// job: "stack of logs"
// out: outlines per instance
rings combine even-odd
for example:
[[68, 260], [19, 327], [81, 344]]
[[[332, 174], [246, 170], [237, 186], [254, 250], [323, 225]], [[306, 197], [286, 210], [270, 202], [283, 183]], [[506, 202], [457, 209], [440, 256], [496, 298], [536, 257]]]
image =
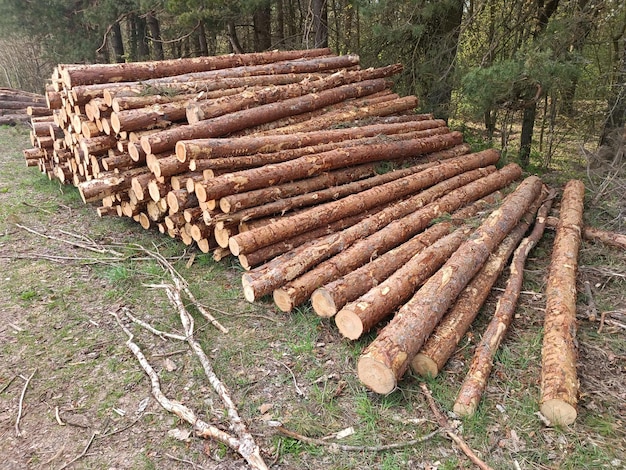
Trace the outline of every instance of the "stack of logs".
[[28, 122], [32, 117], [35, 121], [37, 117], [47, 116], [51, 116], [51, 111], [47, 105], [45, 96], [16, 89], [0, 87], [0, 125], [14, 125], [19, 122]]
[[154, 227], [219, 259], [233, 253], [247, 271], [243, 277], [244, 296], [251, 302], [272, 293], [279, 309], [289, 311], [310, 299], [317, 314], [335, 318], [341, 334], [354, 340], [397, 312], [362, 355], [357, 366], [360, 380], [375, 392], [390, 393], [409, 366], [418, 373], [434, 375], [440, 370], [475, 317], [493, 285], [540, 210], [547, 216], [547, 190], [539, 179], [531, 176], [512, 189], [522, 170], [514, 163], [497, 170], [499, 155], [494, 149], [471, 154], [460, 133], [450, 131], [444, 122], [413, 111], [417, 104], [415, 96], [401, 97], [391, 92], [389, 78], [402, 68], [398, 65], [373, 69], [360, 69], [358, 56], [334, 56], [327, 49], [258, 53], [155, 62], [99, 65], [58, 65], [46, 97], [55, 122], [33, 120], [34, 148], [24, 151], [27, 162], [62, 181], [77, 185], [84, 202], [99, 202], [98, 215], [130, 216], [145, 228]]

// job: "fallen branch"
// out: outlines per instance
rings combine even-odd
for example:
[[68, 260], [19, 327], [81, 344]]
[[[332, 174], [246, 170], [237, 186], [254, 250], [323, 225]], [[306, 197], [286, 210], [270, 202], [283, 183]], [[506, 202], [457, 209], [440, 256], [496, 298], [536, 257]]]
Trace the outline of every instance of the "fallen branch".
[[89, 441], [81, 453], [73, 459], [66, 463], [57, 470], [63, 470], [70, 466], [72, 464], [80, 459], [85, 456], [87, 452], [94, 440], [96, 436], [96, 433], [94, 432], [91, 437]]
[[440, 433], [440, 428], [419, 438], [407, 441], [398, 442], [391, 444], [376, 446], [362, 446], [339, 444], [335, 442], [331, 442], [326, 440], [308, 437], [287, 429], [280, 425], [277, 429], [279, 433], [287, 437], [312, 445], [329, 447], [333, 450], [337, 450], [353, 452], [379, 452], [413, 446], [427, 441]]
[[19, 426], [23, 410], [23, 402], [26, 392], [28, 386], [31, 380], [37, 371], [37, 369], [35, 369], [30, 376], [26, 379], [19, 401], [18, 409], [18, 413], [15, 424], [15, 428], [16, 436], [21, 438], [22, 434], [19, 427]]
[[494, 470], [479, 458], [478, 458], [468, 445], [459, 435], [455, 433], [448, 421], [438, 408], [430, 391], [424, 382], [420, 386], [437, 421], [440, 426], [445, 432], [448, 437], [455, 443], [476, 466], [483, 470]]

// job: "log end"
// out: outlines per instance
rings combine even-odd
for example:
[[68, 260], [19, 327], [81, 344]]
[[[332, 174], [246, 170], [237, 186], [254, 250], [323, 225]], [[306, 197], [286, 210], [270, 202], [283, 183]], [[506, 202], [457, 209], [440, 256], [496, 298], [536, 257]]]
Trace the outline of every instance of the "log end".
[[207, 194], [206, 189], [202, 183], [203, 182], [197, 182], [194, 187], [195, 189], [194, 193], [195, 192], [199, 202], [206, 202], [207, 200]]
[[119, 134], [121, 130], [121, 122], [118, 114], [116, 113], [112, 113], [110, 117], [110, 127], [114, 132], [115, 134]]
[[280, 310], [284, 312], [291, 312], [295, 305], [288, 291], [282, 288], [274, 290], [273, 294], [273, 298], [275, 303]]
[[176, 143], [175, 149], [175, 153], [178, 160], [182, 163], [183, 163], [187, 160], [187, 156], [186, 147], [184, 143], [185, 142], [180, 141]]
[[219, 201], [219, 205], [222, 212], [226, 213], [230, 213], [232, 209], [231, 203], [232, 202], [227, 199], [229, 198], [221, 198]]
[[216, 227], [214, 231], [215, 238], [219, 246], [223, 248], [228, 248], [229, 246], [230, 233], [228, 229], [224, 228], [220, 228]]
[[396, 388], [397, 382], [393, 371], [388, 367], [382, 363], [368, 356], [363, 356], [358, 360], [357, 370], [358, 378], [362, 383], [373, 391], [380, 394], [389, 394]]
[[475, 413], [477, 408], [477, 404], [473, 402], [468, 404], [469, 403], [462, 403], [456, 402], [453, 407], [454, 413], [461, 417], [467, 417], [471, 416]]
[[364, 326], [359, 316], [354, 311], [343, 309], [339, 311], [335, 317], [335, 322], [341, 334], [348, 339], [355, 340], [361, 337], [364, 332]]
[[201, 239], [196, 242], [200, 250], [204, 253], [208, 253], [210, 249], [209, 239]]
[[139, 214], [139, 222], [142, 227], [147, 230], [148, 229], [150, 228], [151, 224], [149, 217], [144, 213], [143, 212]]
[[250, 270], [251, 268], [251, 266], [248, 260], [248, 259], [247, 255], [240, 255], [239, 254], [238, 259], [242, 267], [246, 270]]
[[432, 378], [437, 376], [439, 371], [438, 367], [435, 361], [426, 355], [422, 353], [418, 353], [415, 357], [411, 362], [411, 369], [418, 374], [423, 377], [430, 377]]
[[337, 309], [333, 298], [327, 290], [323, 288], [317, 288], [311, 296], [311, 302], [315, 312], [321, 317], [329, 318], [337, 314]]
[[255, 302], [256, 298], [256, 296], [253, 287], [249, 285], [246, 285], [243, 287], [244, 297], [247, 301], [251, 303]]
[[[241, 249], [237, 240], [236, 237], [230, 237], [229, 242], [229, 247], [231, 251], [231, 252], [234, 256], [238, 256], [243, 253], [241, 253]], [[197, 187], [196, 190], [197, 192]]]
[[541, 403], [540, 408], [541, 413], [554, 425], [568, 425], [573, 424], [577, 417], [577, 412], [575, 407], [561, 399], [556, 398], [544, 401]]

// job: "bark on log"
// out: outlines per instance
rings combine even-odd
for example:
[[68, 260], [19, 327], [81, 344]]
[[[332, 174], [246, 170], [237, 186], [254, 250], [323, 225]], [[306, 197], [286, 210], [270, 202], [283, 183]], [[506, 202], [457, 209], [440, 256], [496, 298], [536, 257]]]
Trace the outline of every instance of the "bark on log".
[[370, 125], [343, 129], [332, 129], [323, 131], [303, 132], [286, 135], [274, 135], [262, 137], [244, 137], [234, 138], [182, 140], [176, 144], [176, 155], [182, 161], [196, 159], [216, 158], [249, 155], [260, 153], [271, 153], [283, 150], [312, 146], [319, 144], [376, 136], [380, 134], [387, 135], [425, 129], [429, 125], [416, 121], [398, 123]]
[[453, 301], [485, 262], [492, 251], [519, 221], [530, 205], [540, 193], [542, 185], [540, 178], [532, 176], [522, 182], [515, 191], [506, 198], [501, 208], [493, 212], [475, 232], [450, 258], [397, 313], [381, 333], [365, 350], [358, 361], [358, 377], [365, 385], [377, 393], [388, 393], [392, 391], [425, 341]]
[[516, 250], [511, 264], [509, 277], [504, 291], [497, 303], [494, 315], [483, 334], [480, 342], [477, 346], [468, 372], [455, 401], [453, 409], [460, 416], [470, 416], [475, 413], [482, 394], [486, 387], [487, 381], [491, 371], [494, 357], [511, 323], [522, 287], [524, 266], [528, 255], [541, 238], [544, 231], [546, 218], [552, 203], [552, 195], [550, 195], [539, 210], [532, 233], [524, 239]]
[[[378, 256], [403, 243], [424, 229], [409, 215], [389, 224], [381, 230], [355, 243], [350, 247], [301, 276], [274, 291], [274, 299], [277, 306], [284, 311], [289, 311], [307, 300], [315, 289], [344, 275], [371, 261], [373, 257]], [[460, 169], [459, 173], [486, 166], [490, 163], [495, 163], [499, 157], [498, 152], [492, 150], [473, 155], [492, 156], [492, 162], [476, 161], [474, 165]], [[476, 172], [476, 177], [485, 176], [490, 172], [495, 171], [495, 167], [491, 168], [487, 167], [483, 173]], [[443, 164], [437, 167], [423, 171], [419, 175], [443, 168]], [[445, 174], [436, 180], [441, 181], [452, 177], [452, 174]], [[467, 158], [463, 163], [469, 163], [473, 159]], [[378, 187], [383, 188], [389, 185], [382, 185]], [[365, 195], [360, 193], [355, 196]], [[462, 162], [453, 162], [458, 164]]]
[[571, 180], [565, 186], [561, 204], [559, 222], [553, 247], [546, 291], [546, 305], [542, 354], [541, 388], [540, 411], [555, 425], [571, 425], [577, 417], [578, 383], [576, 371], [576, 278], [583, 220], [584, 185], [581, 181]]
[[316, 93], [352, 83], [388, 77], [400, 71], [402, 67], [397, 64], [395, 65], [381, 68], [351, 71], [342, 70], [322, 79], [284, 85], [275, 85], [255, 90], [247, 90], [240, 94], [213, 100], [204, 100], [195, 104], [191, 104], [187, 109], [187, 119], [190, 124], [195, 124], [200, 121], [251, 108], [305, 95], [305, 94]]
[[[413, 213], [413, 225], [416, 231], [422, 230], [436, 217], [445, 212], [456, 209], [461, 205], [472, 201], [501, 188], [504, 181], [508, 181], [509, 177], [514, 175], [519, 176], [519, 166], [509, 166], [498, 173], [495, 181], [488, 176], [475, 182], [482, 170], [475, 170], [444, 181], [406, 200], [395, 203], [357, 224], [337, 234], [326, 237], [292, 252], [288, 257], [277, 266], [268, 265], [246, 275], [244, 279], [244, 295], [248, 301], [252, 301], [281, 286], [317, 265], [324, 260], [345, 250], [356, 241], [367, 237], [397, 219]], [[467, 189], [471, 190], [470, 194], [466, 194]], [[481, 189], [489, 192], [480, 193]], [[453, 194], [445, 196], [446, 192]]]
[[117, 192], [131, 188], [131, 182], [133, 177], [143, 174], [152, 174], [144, 167], [128, 170], [127, 172], [118, 174], [101, 174], [99, 178], [83, 182], [78, 185], [79, 192], [84, 203], [95, 201], [111, 195]]
[[[490, 197], [476, 202], [453, 213], [451, 220], [440, 222], [396, 248], [382, 255], [365, 265], [314, 291], [311, 297], [311, 302], [316, 313], [322, 317], [332, 317], [348, 303], [356, 299], [385, 280], [402, 266], [407, 263], [409, 259], [440, 238], [449, 233], [468, 218], [475, 216], [477, 212], [483, 210], [498, 199], [495, 197]], [[341, 320], [337, 318], [335, 320], [342, 334]]]
[[225, 214], [229, 213], [239, 211], [288, 197], [312, 192], [321, 189], [344, 184], [372, 176], [376, 174], [376, 164], [371, 163], [328, 172], [315, 177], [284, 184], [227, 196], [220, 199], [220, 208]]
[[435, 377], [443, 367], [472, 323], [489, 294], [492, 287], [504, 269], [511, 255], [518, 245], [535, 218], [535, 214], [546, 196], [545, 190], [531, 206], [518, 224], [500, 244], [490, 256], [486, 263], [457, 298], [454, 306], [450, 309], [429, 338], [422, 349], [411, 362], [411, 367], [413, 371], [423, 376]]
[[352, 98], [364, 96], [383, 90], [387, 87], [386, 79], [376, 79], [338, 87], [315, 94], [307, 95], [236, 112], [190, 125], [160, 132], [147, 137], [143, 137], [141, 141], [142, 147], [147, 153], [156, 153], [175, 148], [177, 141], [182, 140], [215, 137], [221, 136], [236, 131], [291, 115], [299, 114], [317, 109]]
[[237, 54], [180, 59], [175, 59], [162, 61], [134, 62], [119, 64], [62, 65], [59, 66], [62, 81], [67, 88], [79, 85], [119, 82], [134, 80], [146, 80], [159, 77], [163, 77], [250, 65], [267, 64], [279, 61], [318, 57], [330, 54], [330, 49], [312, 49], [299, 51], [275, 51], [246, 54]]
[[113, 131], [118, 134], [122, 131], [148, 130], [156, 128], [164, 128], [170, 126], [171, 123], [186, 121], [186, 107], [195, 101], [196, 98], [148, 107], [111, 113], [111, 126]]
[[[583, 239], [590, 241], [599, 242], [605, 245], [626, 250], [626, 235], [617, 232], [607, 231], [586, 225], [583, 228], [582, 233]], [[547, 217], [546, 222], [546, 226], [555, 229], [558, 225], [558, 217]]]
[[[285, 238], [289, 238], [303, 232], [364, 210], [414, 192], [409, 182], [414, 180], [415, 190], [426, 187], [440, 180], [418, 182], [419, 178], [407, 177], [399, 183], [389, 183], [360, 194], [347, 197], [339, 201], [315, 208], [296, 219], [289, 217], [262, 230], [248, 232], [232, 238], [230, 246], [231, 251], [235, 256], [251, 252]], [[285, 166], [293, 162], [300, 162], [293, 173], [305, 171], [319, 171], [320, 167], [327, 165], [347, 165], [365, 161], [369, 158], [379, 158], [382, 154], [388, 159], [405, 158], [427, 152], [426, 148], [431, 148], [435, 145], [443, 146], [462, 136], [453, 134], [422, 139], [397, 142], [390, 142], [385, 144], [347, 148], [321, 154], [316, 157], [303, 157], [303, 162], [299, 159], [275, 166]], [[457, 165], [463, 166], [464, 164], [450, 160], [441, 164], [441, 171], [448, 172]], [[497, 158], [497, 154], [487, 152], [474, 157], [471, 162], [483, 159], [487, 160]], [[424, 178], [437, 174], [437, 167], [430, 170], [425, 170]], [[205, 193], [198, 196], [201, 201]], [[404, 186], [404, 190], [399, 189]]]

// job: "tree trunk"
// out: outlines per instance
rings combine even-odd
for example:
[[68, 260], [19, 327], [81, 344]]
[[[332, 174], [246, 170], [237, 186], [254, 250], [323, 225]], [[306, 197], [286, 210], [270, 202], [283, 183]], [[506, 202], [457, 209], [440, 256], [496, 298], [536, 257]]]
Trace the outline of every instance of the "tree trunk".
[[423, 347], [411, 362], [411, 369], [420, 375], [434, 377], [438, 374], [454, 351], [459, 342], [469, 328], [489, 294], [492, 287], [504, 269], [511, 255], [518, 245], [535, 218], [535, 214], [546, 196], [543, 192], [531, 206], [520, 222], [499, 245], [481, 269], [458, 297], [454, 305], [447, 313]]
[[[222, 190], [215, 183], [211, 192], [207, 191], [207, 183], [199, 185], [196, 190], [201, 189], [200, 200], [214, 199], [236, 191], [244, 186], [251, 186], [250, 189], [274, 184], [320, 173], [326, 169], [339, 168], [370, 161], [378, 161], [383, 154], [389, 160], [411, 157], [446, 147], [459, 142], [461, 135], [453, 133], [448, 136], [438, 136], [430, 138], [386, 143], [377, 145], [350, 147], [306, 157], [275, 165], [276, 172], [271, 172], [268, 166], [258, 170], [248, 170], [239, 174], [246, 177], [233, 179], [223, 176], [215, 180], [222, 179], [229, 184]], [[281, 224], [281, 232], [267, 233], [267, 231], [251, 231], [246, 236], [235, 237], [230, 247], [233, 254], [247, 253], [276, 242], [281, 238], [287, 238], [343, 217], [328, 210], [329, 219], [324, 220], [305, 217], [299, 217], [297, 225], [288, 217]], [[330, 206], [343, 207], [351, 214], [366, 207], [366, 202], [351, 196], [348, 203], [339, 201]], [[370, 203], [369, 207], [394, 199], [393, 195], [377, 194], [382, 191], [369, 190], [379, 199]], [[255, 174], [259, 174], [259, 180], [252, 179]], [[279, 230], [277, 225], [273, 230]], [[258, 185], [252, 184], [258, 181]]]
[[[153, 56], [154, 60], [164, 60], [164, 53], [160, 30], [160, 24], [153, 11], [151, 11], [146, 14], [146, 24], [148, 29], [150, 33], [150, 37], [152, 46]], [[71, 88], [72, 83], [71, 81], [65, 83]], [[153, 78], [151, 76], [145, 78]], [[95, 81], [90, 83], [96, 83]]]
[[577, 414], [576, 410], [578, 389], [578, 381], [576, 371], [576, 277], [583, 219], [584, 184], [578, 180], [571, 180], [565, 187], [562, 198], [559, 222], [553, 248], [546, 290], [546, 305], [542, 354], [541, 389], [540, 407], [542, 412], [554, 425], [569, 425], [575, 421]]
[[523, 168], [527, 168], [530, 162], [530, 156], [532, 145], [534, 126], [536, 115], [536, 103], [533, 103], [524, 109], [523, 113], [522, 128], [520, 139], [520, 143], [519, 160], [520, 164]]
[[509, 278], [505, 290], [499, 299], [493, 317], [482, 336], [481, 341], [477, 346], [468, 372], [454, 403], [454, 412], [461, 416], [470, 416], [475, 413], [482, 394], [486, 387], [487, 380], [490, 374], [494, 357], [513, 318], [518, 298], [522, 289], [524, 265], [529, 253], [542, 237], [545, 226], [545, 219], [550, 210], [553, 198], [550, 194], [539, 210], [534, 228], [531, 234], [521, 242], [520, 246], [516, 249], [511, 265]]
[[[268, 50], [272, 47], [271, 34], [271, 5], [269, 0], [264, 0], [260, 2], [257, 2], [257, 6], [253, 14], [254, 37], [255, 49], [258, 52]], [[321, 47], [328, 47], [326, 45]]]
[[327, 0], [311, 0], [311, 6], [313, 17], [312, 29], [315, 31], [314, 47], [328, 47], [328, 25]]
[[292, 115], [300, 114], [353, 98], [364, 96], [386, 89], [388, 83], [383, 79], [376, 79], [342, 86], [315, 94], [306, 95], [232, 113], [186, 126], [182, 126], [178, 129], [162, 132], [142, 139], [142, 146], [147, 153], [157, 153], [174, 148], [178, 140], [186, 140], [221, 136], [239, 130]]
[[148, 59], [150, 54], [148, 42], [146, 33], [147, 23], [144, 17], [139, 16], [136, 18], [137, 44], [137, 60], [143, 61]]
[[[182, 161], [189, 159], [200, 159], [261, 154], [276, 152], [286, 149], [293, 149], [327, 143], [375, 136], [379, 134], [387, 135], [423, 129], [431, 125], [422, 121], [413, 121], [401, 123], [380, 124], [340, 129], [331, 129], [322, 131], [304, 132], [290, 134], [259, 137], [254, 136], [233, 138], [185, 140], [177, 143], [176, 150], [178, 158]], [[431, 121], [432, 125], [444, 125], [441, 121]]]
[[120, 23], [116, 21], [111, 28], [110, 43], [113, 50], [114, 56], [114, 61], [117, 63], [124, 63], [125, 59], [124, 55], [125, 55], [122, 35]]
[[615, 41], [618, 48], [621, 42], [621, 58], [617, 64], [611, 89], [608, 99], [608, 110], [605, 119], [602, 135], [600, 141], [600, 145], [611, 145], [611, 139], [616, 131], [622, 134], [625, 132], [626, 120], [626, 34], [623, 34], [619, 41]]
[[[382, 282], [407, 263], [409, 259], [431, 244], [450, 232], [468, 218], [474, 216], [479, 210], [484, 209], [488, 202], [484, 199], [454, 213], [452, 220], [438, 223], [399, 246], [357, 269], [328, 284], [315, 290], [311, 296], [312, 305], [316, 313], [322, 317], [332, 317], [348, 303], [356, 299]], [[342, 318], [335, 318], [339, 331], [350, 339], [355, 339], [345, 333], [349, 329], [342, 326], [345, 322]]]
[[234, 21], [231, 20], [227, 22], [227, 37], [229, 41], [231, 48], [231, 52], [237, 54], [243, 54], [244, 50], [241, 45], [238, 36], [236, 29], [236, 26]]
[[[315, 289], [342, 276], [367, 263], [376, 255], [380, 255], [398, 246], [423, 229], [419, 224], [415, 224], [413, 219], [410, 215], [404, 218], [399, 219], [389, 224], [383, 229], [362, 240], [358, 241], [341, 253], [278, 289], [274, 293], [274, 299], [279, 308], [284, 311], [289, 311], [307, 300]], [[499, 154], [494, 151], [489, 153], [494, 156], [493, 161], [487, 161], [486, 155], [482, 161], [468, 158], [460, 166], [461, 162], [450, 161], [450, 172], [444, 172], [444, 164], [424, 171], [414, 176], [410, 176], [393, 182], [399, 184], [411, 179], [419, 180], [421, 176], [440, 174], [428, 182], [449, 180], [455, 175], [466, 172], [467, 177], [476, 179], [496, 170], [495, 167], [473, 172], [472, 169], [484, 167], [498, 160]], [[380, 189], [390, 187], [385, 192], [392, 193], [393, 183], [388, 183], [375, 188]], [[359, 197], [365, 199], [366, 192], [354, 194], [354, 198]]]
[[466, 243], [461, 246], [439, 271], [428, 280], [424, 285], [398, 312], [393, 319], [363, 353], [358, 361], [358, 375], [360, 380], [371, 389], [378, 393], [389, 393], [396, 387], [397, 381], [402, 376], [428, 336], [433, 330], [451, 303], [481, 267], [494, 249], [518, 222], [541, 191], [542, 184], [539, 178], [532, 176], [521, 183], [514, 193], [506, 198], [500, 210], [493, 212]]
[[262, 267], [251, 273], [244, 280], [244, 296], [251, 301], [268, 293], [315, 266], [324, 260], [345, 250], [358, 240], [367, 237], [392, 222], [411, 213], [416, 231], [422, 230], [435, 218], [486, 195], [505, 186], [521, 174], [518, 165], [509, 165], [496, 173], [476, 181], [472, 174], [463, 174], [445, 181], [410, 198], [390, 205], [371, 217], [337, 234], [324, 238], [285, 255], [285, 260], [276, 259], [274, 265]]

